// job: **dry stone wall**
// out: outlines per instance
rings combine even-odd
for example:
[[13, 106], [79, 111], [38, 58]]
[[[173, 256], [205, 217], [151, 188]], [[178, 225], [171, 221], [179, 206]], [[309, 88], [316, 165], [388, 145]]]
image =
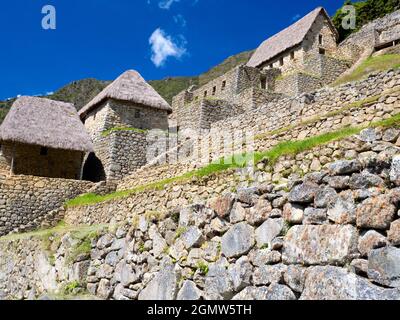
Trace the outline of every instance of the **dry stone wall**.
[[104, 167], [106, 176], [109, 181], [117, 181], [144, 166], [147, 162], [147, 147], [148, 145], [146, 132], [140, 132], [125, 130], [120, 130], [118, 131], [114, 131], [103, 137], [101, 143], [97, 143], [97, 155], [102, 159], [102, 163]]
[[[138, 200], [135, 196], [91, 207], [92, 212], [103, 211], [104, 215], [124, 211], [126, 215], [123, 223], [99, 232], [90, 238], [90, 250], [78, 257], [68, 258], [75, 242], [68, 233], [52, 247], [51, 259], [39, 249], [40, 245], [31, 239], [0, 241], [0, 295], [4, 298], [37, 298], [59, 290], [67, 282], [77, 278], [76, 288], [100, 299], [131, 300], [198, 300], [202, 299], [227, 300], [400, 300], [399, 268], [400, 256], [399, 222], [400, 196], [400, 130], [396, 128], [382, 129], [365, 129], [356, 136], [320, 147], [292, 158], [281, 159], [275, 166], [290, 168], [324, 156], [339, 160], [330, 161], [323, 167], [304, 175], [291, 171], [281, 175], [280, 183], [247, 181], [247, 186], [239, 184], [238, 190], [221, 190], [220, 195], [215, 185], [210, 187], [211, 192], [201, 201], [164, 211], [147, 211], [143, 202], [141, 214], [134, 206]], [[194, 184], [174, 187], [175, 197], [189, 192]], [[261, 164], [260, 174], [275, 170], [267, 164]], [[29, 251], [27, 243], [35, 243], [35, 249]], [[154, 201], [152, 192], [148, 192], [149, 203]], [[48, 279], [45, 286], [39, 278]], [[121, 208], [124, 200], [127, 207]]]
[[44, 178], [29, 176], [4, 176], [0, 181], [0, 236], [13, 232], [23, 232], [38, 228], [42, 225], [51, 225], [60, 221], [63, 217], [63, 210], [57, 210], [63, 206], [64, 202], [90, 190], [94, 185], [90, 182], [71, 180]]
[[[254, 142], [252, 148], [256, 151], [264, 151], [276, 146], [279, 142], [301, 140], [350, 126], [367, 126], [374, 122], [387, 119], [399, 113], [400, 93], [395, 87], [391, 88], [391, 92], [384, 94], [373, 102], [346, 107], [345, 110], [337, 109], [338, 107], [343, 108], [343, 105], [332, 101], [335, 106], [332, 113], [320, 113], [317, 118], [306, 115], [313, 114], [311, 109], [305, 109], [306, 114], [300, 121], [306, 122], [302, 124], [296, 119], [298, 124], [276, 133], [269, 134], [265, 134], [272, 131], [262, 131], [253, 122], [254, 133], [264, 132], [264, 136], [260, 136]], [[188, 147], [189, 153], [189, 157], [179, 159], [178, 163], [169, 163], [168, 165], [149, 167], [144, 168], [127, 177], [120, 182], [118, 186], [118, 190], [128, 190], [145, 184], [154, 182], [180, 175], [205, 165], [205, 156], [212, 160], [217, 160], [229, 155], [242, 152], [247, 145], [240, 143], [229, 149], [223, 149], [224, 146], [215, 144], [215, 130], [211, 134], [205, 135], [203, 139], [208, 140], [211, 152], [210, 155], [206, 154], [199, 158], [190, 156], [196, 146]], [[265, 122], [264, 127], [275, 128], [274, 124]], [[236, 125], [240, 130], [241, 122], [231, 123], [232, 127]], [[324, 105], [325, 110], [330, 110], [331, 106]], [[290, 125], [290, 122], [284, 122], [284, 124]], [[286, 111], [292, 113], [294, 109]]]
[[233, 118], [217, 122], [212, 125], [210, 129], [221, 130], [245, 130], [250, 128], [256, 134], [263, 133], [281, 128], [300, 121], [312, 116], [319, 115], [340, 109], [347, 104], [353, 103], [373, 96], [382, 94], [386, 90], [400, 88], [400, 70], [385, 72], [372, 75], [367, 79], [357, 82], [351, 83], [337, 87], [328, 88], [324, 88], [312, 93], [300, 95], [295, 98], [289, 98], [269, 103], [259, 108]]

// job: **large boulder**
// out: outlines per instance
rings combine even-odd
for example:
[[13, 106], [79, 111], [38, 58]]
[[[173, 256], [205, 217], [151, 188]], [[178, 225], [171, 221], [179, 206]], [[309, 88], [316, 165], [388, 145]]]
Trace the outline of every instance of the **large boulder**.
[[337, 197], [337, 193], [336, 190], [330, 187], [325, 186], [321, 186], [316, 194], [315, 198], [314, 203], [317, 208], [325, 208], [327, 207], [335, 201]]
[[222, 254], [229, 258], [235, 257], [239, 257], [245, 254], [251, 250], [255, 243], [254, 228], [244, 222], [232, 226], [229, 231], [222, 237]]
[[385, 247], [388, 243], [387, 239], [382, 235], [375, 231], [371, 230], [367, 232], [361, 237], [360, 236], [358, 248], [362, 256], [367, 257], [368, 257], [371, 251], [378, 248]]
[[202, 242], [203, 238], [202, 233], [200, 229], [196, 227], [189, 227], [182, 235], [180, 238], [184, 245], [186, 249], [191, 249], [189, 248], [200, 246]]
[[350, 174], [362, 171], [362, 167], [361, 163], [357, 160], [341, 160], [335, 162], [328, 165], [328, 169], [330, 173], [332, 176]]
[[297, 300], [297, 299], [294, 293], [287, 286], [275, 283], [270, 286], [267, 293], [266, 300], [279, 301], [286, 301]]
[[246, 287], [246, 288], [242, 290], [239, 294], [235, 295], [232, 300], [245, 301], [261, 301], [266, 300], [266, 296], [268, 291], [268, 287]]
[[284, 225], [284, 220], [282, 219], [269, 219], [263, 223], [263, 224], [255, 231], [257, 244], [260, 248], [266, 245], [270, 246], [271, 242], [278, 236], [279, 236], [283, 229]]
[[400, 249], [393, 247], [384, 247], [386, 248], [377, 249], [372, 251], [369, 256], [368, 273], [369, 278], [382, 285], [392, 287], [400, 287]]
[[330, 266], [324, 267], [319, 266], [311, 268], [307, 273], [305, 284], [305, 288], [300, 298], [302, 300], [400, 300], [400, 290], [384, 289], [375, 285], [374, 285], [364, 278], [358, 276], [342, 268]]
[[304, 214], [304, 209], [302, 206], [295, 204], [290, 203], [286, 203], [283, 209], [282, 215], [285, 220], [286, 221], [292, 224], [300, 224], [303, 222]]
[[344, 265], [349, 261], [357, 254], [358, 234], [356, 228], [350, 225], [341, 226], [337, 225], [308, 225], [306, 226], [296, 226], [290, 229], [285, 238], [285, 242], [283, 250], [283, 261], [287, 264], [301, 264], [310, 265], [327, 264]]
[[350, 180], [349, 185], [351, 189], [367, 189], [373, 187], [383, 187], [385, 184], [384, 180], [378, 176], [370, 173], [366, 171], [365, 171], [360, 174], [353, 174]]
[[178, 290], [178, 283], [180, 279], [180, 273], [177, 269], [176, 271], [174, 266], [170, 265], [165, 267], [160, 271], [156, 275], [144, 289], [140, 293], [138, 299], [141, 300], [158, 300], [156, 301], [165, 300], [175, 300], [177, 296]]
[[400, 186], [400, 155], [396, 155], [398, 156], [393, 157], [391, 166], [390, 175], [390, 181], [397, 186]]
[[179, 292], [177, 298], [177, 300], [184, 301], [196, 301], [201, 299], [202, 298], [202, 294], [201, 290], [197, 288], [196, 284], [191, 281], [187, 280], [183, 283], [182, 287]]
[[229, 264], [224, 257], [218, 261], [210, 265], [205, 281], [205, 298], [208, 300], [228, 300], [233, 298], [235, 290], [233, 281], [228, 269]]
[[289, 202], [298, 203], [310, 203], [314, 201], [315, 196], [318, 191], [319, 187], [316, 183], [307, 182], [297, 186], [293, 188], [288, 197]]
[[382, 195], [376, 197], [370, 198], [361, 203], [358, 207], [356, 212], [357, 224], [359, 228], [385, 229], [389, 229], [391, 223], [396, 213], [396, 207], [390, 202], [391, 200], [388, 195]]
[[392, 245], [396, 246], [400, 245], [400, 220], [397, 220], [392, 223], [387, 235], [388, 235], [388, 239]]
[[382, 136], [376, 129], [372, 128], [368, 128], [361, 131], [358, 137], [361, 141], [366, 142], [373, 142], [379, 140]]
[[219, 217], [224, 218], [229, 215], [233, 205], [235, 199], [235, 195], [231, 193], [227, 193], [222, 196], [215, 199], [211, 202], [210, 207], [216, 212]]
[[337, 224], [353, 224], [356, 220], [356, 207], [354, 199], [351, 191], [345, 191], [339, 194], [336, 199], [329, 204], [327, 214], [329, 219]]

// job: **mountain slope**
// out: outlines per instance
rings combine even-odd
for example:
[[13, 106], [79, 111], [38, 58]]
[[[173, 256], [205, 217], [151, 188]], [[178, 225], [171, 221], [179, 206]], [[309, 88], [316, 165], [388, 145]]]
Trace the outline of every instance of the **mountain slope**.
[[[179, 93], [192, 85], [202, 85], [222, 75], [239, 64], [246, 63], [249, 59], [253, 51], [248, 51], [230, 57], [215, 67], [200, 76], [188, 77], [172, 77], [161, 80], [153, 80], [148, 82], [167, 102], [172, 103], [172, 98]], [[78, 111], [105, 88], [110, 82], [90, 78], [72, 82], [53, 93], [45, 98], [61, 101], [74, 103]], [[0, 101], [0, 123], [3, 121], [15, 99], [5, 101]]]

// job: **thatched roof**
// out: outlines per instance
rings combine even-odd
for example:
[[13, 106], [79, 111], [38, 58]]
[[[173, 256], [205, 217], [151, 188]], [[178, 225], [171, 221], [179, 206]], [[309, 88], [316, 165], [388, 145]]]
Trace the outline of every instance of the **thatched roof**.
[[106, 99], [113, 99], [130, 102], [166, 111], [172, 114], [172, 109], [168, 103], [145, 81], [139, 73], [133, 70], [128, 70], [116, 79], [82, 109], [79, 113], [81, 117], [86, 116], [89, 112], [95, 108]]
[[41, 98], [24, 96], [19, 98], [15, 101], [0, 128], [0, 141], [5, 141], [36, 145], [57, 149], [93, 152], [93, 146], [90, 138], [83, 124], [80, 119], [76, 110], [72, 104]]
[[328, 21], [333, 31], [337, 36], [337, 31], [324, 8], [319, 7], [314, 10], [298, 21], [282, 31], [263, 42], [252, 56], [247, 65], [251, 67], [257, 67], [289, 49], [301, 44], [310, 30], [319, 15], [323, 14]]

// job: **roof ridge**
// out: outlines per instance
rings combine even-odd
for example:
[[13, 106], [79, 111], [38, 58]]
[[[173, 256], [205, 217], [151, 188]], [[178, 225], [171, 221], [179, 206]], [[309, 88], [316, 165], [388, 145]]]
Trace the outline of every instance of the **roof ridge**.
[[89, 112], [95, 108], [106, 99], [113, 99], [131, 102], [166, 111], [170, 113], [172, 112], [172, 108], [159, 94], [155, 89], [148, 84], [138, 71], [131, 69], [124, 72], [120, 75], [101, 92], [95, 97], [85, 106], [81, 110], [78, 114], [82, 117], [86, 116]]

